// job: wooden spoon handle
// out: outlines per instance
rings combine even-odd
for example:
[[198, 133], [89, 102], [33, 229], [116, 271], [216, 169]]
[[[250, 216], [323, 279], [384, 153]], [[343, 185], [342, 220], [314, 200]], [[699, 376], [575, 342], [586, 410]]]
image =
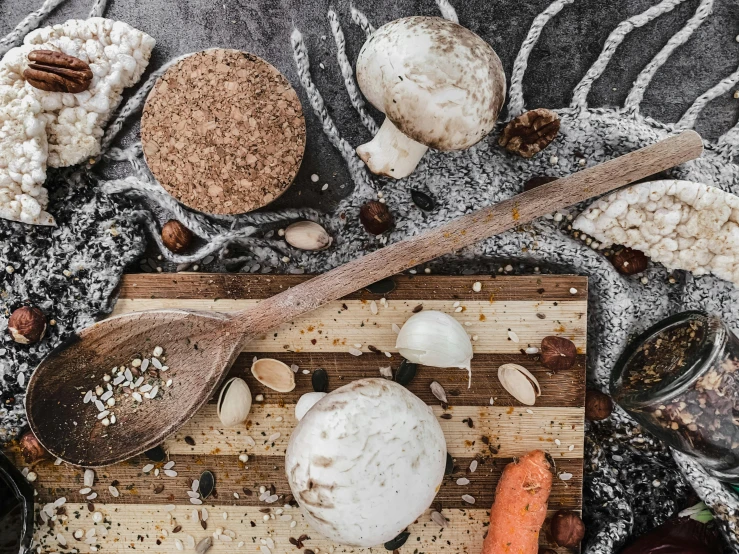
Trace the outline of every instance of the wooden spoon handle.
[[654, 144], [525, 192], [510, 199], [466, 215], [439, 227], [373, 252], [323, 274], [261, 302], [253, 308], [234, 314], [234, 321], [245, 334], [244, 342], [302, 314], [380, 280], [540, 217], [592, 197], [601, 195], [701, 156], [703, 147], [701, 137], [695, 131], [686, 131]]

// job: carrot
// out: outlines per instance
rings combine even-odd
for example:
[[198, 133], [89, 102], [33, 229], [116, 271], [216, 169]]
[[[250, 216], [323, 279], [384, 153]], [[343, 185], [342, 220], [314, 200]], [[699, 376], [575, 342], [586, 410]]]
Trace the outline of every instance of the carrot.
[[543, 451], [535, 450], [506, 466], [496, 488], [496, 496], [491, 511], [488, 533], [483, 545], [482, 554], [537, 554], [540, 529], [545, 520], [548, 500], [552, 485], [552, 477], [551, 466]]

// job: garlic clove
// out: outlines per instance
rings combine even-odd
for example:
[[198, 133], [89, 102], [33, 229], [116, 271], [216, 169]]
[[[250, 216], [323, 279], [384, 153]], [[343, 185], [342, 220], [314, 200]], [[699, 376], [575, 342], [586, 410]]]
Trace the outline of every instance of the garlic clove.
[[469, 378], [471, 383], [471, 360], [473, 356], [473, 351], [469, 336], [463, 326], [451, 316], [442, 312], [431, 310], [424, 310], [410, 317], [401, 328], [396, 340], [396, 347], [401, 356], [414, 363], [435, 367], [457, 367], [468, 370]]
[[525, 405], [531, 406], [535, 405], [536, 397], [541, 395], [541, 390], [537, 379], [524, 367], [516, 364], [502, 364], [498, 370], [498, 377], [504, 389], [520, 402]]
[[295, 387], [295, 383], [294, 374], [290, 367], [278, 360], [266, 358], [257, 360], [253, 363], [251, 370], [252, 374], [259, 382], [273, 390], [280, 392], [291, 392]]
[[247, 384], [244, 380], [235, 377], [226, 382], [220, 392], [217, 407], [217, 413], [222, 424], [226, 427], [232, 427], [237, 426], [245, 422], [248, 417], [252, 403], [252, 397], [251, 392]]
[[333, 239], [322, 226], [317, 223], [310, 221], [301, 221], [292, 224], [286, 228], [284, 238], [287, 243], [296, 248], [303, 250], [316, 251], [328, 248], [332, 243]]
[[311, 408], [328, 393], [323, 392], [310, 392], [301, 396], [295, 407], [295, 415], [297, 420], [300, 421]]

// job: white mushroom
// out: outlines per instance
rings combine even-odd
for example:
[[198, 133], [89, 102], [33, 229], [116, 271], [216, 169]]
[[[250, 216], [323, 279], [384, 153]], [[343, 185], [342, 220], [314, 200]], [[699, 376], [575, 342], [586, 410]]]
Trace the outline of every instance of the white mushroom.
[[395, 20], [376, 30], [362, 47], [357, 62], [357, 82], [368, 101], [387, 116], [384, 123], [372, 141], [357, 148], [357, 153], [373, 173], [399, 178], [407, 177], [413, 171], [428, 147], [440, 150], [456, 150], [468, 148], [484, 138], [493, 128], [505, 98], [506, 79], [500, 60], [492, 48], [475, 33], [457, 24], [441, 18], [417, 16]]
[[394, 538], [425, 511], [432, 502], [443, 479], [446, 460], [446, 445], [441, 428], [428, 406], [404, 387], [382, 378], [355, 381], [328, 394], [308, 411], [293, 432], [287, 448], [285, 466], [291, 490], [310, 525], [323, 536], [342, 544], [366, 547], [376, 546]]
[[684, 269], [701, 276], [710, 272], [739, 286], [739, 197], [702, 183], [676, 180], [659, 180], [630, 186], [596, 201], [573, 222], [573, 227], [593, 237], [606, 247], [615, 244], [626, 246], [640, 251], [669, 269]]

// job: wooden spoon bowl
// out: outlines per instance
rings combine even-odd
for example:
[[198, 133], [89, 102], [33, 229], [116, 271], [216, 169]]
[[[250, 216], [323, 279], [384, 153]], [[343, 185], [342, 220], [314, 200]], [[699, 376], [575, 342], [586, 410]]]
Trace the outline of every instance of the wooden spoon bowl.
[[[43, 360], [29, 383], [26, 399], [28, 417], [33, 431], [50, 453], [72, 464], [92, 467], [116, 463], [159, 444], [202, 406], [217, 388], [225, 367], [230, 367], [240, 350], [242, 334], [233, 337], [225, 327], [232, 319], [226, 314], [177, 310], [158, 310], [128, 314], [104, 320], [82, 331], [79, 336], [58, 347]], [[112, 367], [129, 366], [132, 358], [150, 357], [156, 345], [164, 349], [168, 371], [161, 374], [164, 379], [172, 379], [172, 386], [162, 389], [155, 400], [146, 399], [135, 407], [133, 399], [129, 396], [118, 399], [113, 411], [116, 415], [117, 423], [104, 427], [97, 417], [98, 411], [93, 402], [83, 403], [84, 393], [103, 383], [103, 375], [110, 375]]]
[[[696, 132], [687, 131], [650, 146], [538, 187], [419, 235], [376, 251], [285, 291], [244, 311], [224, 315], [174, 310], [161, 310], [131, 314], [102, 321], [82, 331], [75, 340], [54, 350], [40, 365], [30, 379], [26, 400], [29, 424], [42, 445], [54, 455], [70, 463], [85, 466], [100, 466], [119, 462], [155, 446], [185, 423], [215, 392], [220, 381], [248, 340], [300, 315], [382, 279], [565, 207], [611, 191], [700, 156], [703, 143]], [[164, 348], [173, 383], [161, 399], [146, 400], [136, 408], [124, 404], [116, 410], [117, 423], [106, 428], [98, 423], [96, 406], [83, 403], [84, 393], [102, 382], [102, 377], [114, 367], [129, 363], [135, 356], [150, 353], [156, 345]]]

